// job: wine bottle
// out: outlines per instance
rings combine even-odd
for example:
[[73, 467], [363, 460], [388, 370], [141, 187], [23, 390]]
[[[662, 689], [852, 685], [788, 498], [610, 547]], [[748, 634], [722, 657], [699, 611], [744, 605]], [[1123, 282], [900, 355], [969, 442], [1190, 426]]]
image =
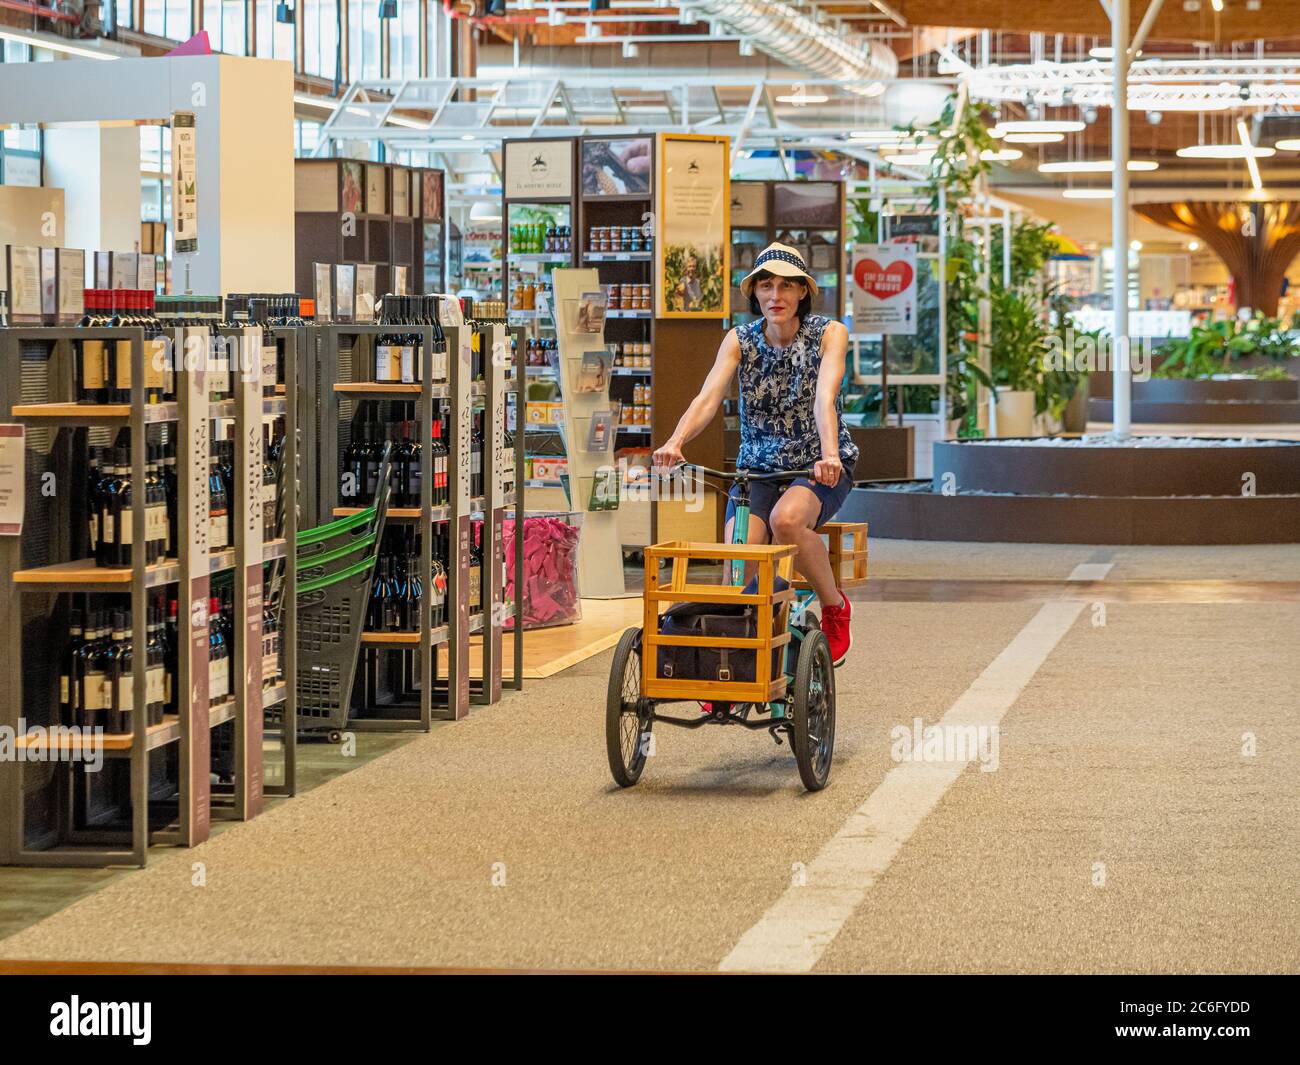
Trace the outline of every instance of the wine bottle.
[[107, 685], [108, 643], [103, 611], [95, 613], [94, 621], [87, 635], [87, 640], [82, 650], [78, 672], [81, 678], [81, 690], [79, 700], [81, 708], [81, 724], [83, 728], [103, 728], [106, 724], [105, 713], [112, 697]]
[[126, 633], [128, 615], [120, 611], [113, 611], [109, 646], [106, 653], [107, 679], [111, 694], [111, 703], [108, 708], [106, 730], [110, 734], [130, 733], [132, 725], [133, 690], [132, 647]]
[[483, 557], [482, 536], [483, 522], [475, 522], [471, 542], [469, 564], [469, 614], [477, 614], [482, 612], [482, 577]]
[[[76, 374], [76, 402], [101, 404], [107, 402], [107, 346], [105, 341], [98, 339], [86, 339], [75, 342]], [[88, 288], [85, 292], [85, 312], [78, 325], [87, 328], [103, 328], [108, 322], [101, 309], [102, 291]]]
[[162, 476], [167, 526], [163, 557], [178, 558], [178, 492], [176, 468], [176, 450], [174, 442], [170, 441], [164, 445]]
[[70, 726], [77, 724], [79, 709], [77, 699], [76, 670], [79, 653], [84, 642], [84, 623], [82, 613], [79, 609], [73, 609], [70, 614], [68, 647], [64, 655], [64, 660], [60, 680], [60, 723]]

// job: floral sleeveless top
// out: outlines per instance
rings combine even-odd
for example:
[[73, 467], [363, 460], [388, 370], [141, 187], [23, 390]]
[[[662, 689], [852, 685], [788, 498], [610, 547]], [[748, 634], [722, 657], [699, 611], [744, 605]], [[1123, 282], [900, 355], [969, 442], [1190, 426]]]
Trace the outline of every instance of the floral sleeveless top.
[[[772, 472], [812, 467], [823, 455], [815, 417], [816, 390], [821, 363], [821, 340], [829, 318], [810, 314], [803, 319], [792, 343], [787, 348], [775, 348], [766, 341], [763, 317], [735, 329], [741, 350], [739, 370], [741, 443], [736, 462], [738, 468]], [[839, 450], [841, 461], [846, 466], [855, 461], [859, 453], [843, 421], [841, 399], [837, 396], [835, 410], [839, 425]]]

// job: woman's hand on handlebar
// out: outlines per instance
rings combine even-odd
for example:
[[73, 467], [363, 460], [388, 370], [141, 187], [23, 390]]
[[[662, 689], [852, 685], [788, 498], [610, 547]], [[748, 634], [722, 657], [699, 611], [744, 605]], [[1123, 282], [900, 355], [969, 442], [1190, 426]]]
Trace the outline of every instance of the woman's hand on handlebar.
[[656, 469], [670, 470], [679, 464], [685, 461], [679, 442], [671, 438], [654, 452], [652, 458], [652, 467]]
[[842, 474], [842, 465], [839, 456], [834, 456], [825, 456], [816, 462], [814, 466], [814, 478], [816, 482], [834, 488]]

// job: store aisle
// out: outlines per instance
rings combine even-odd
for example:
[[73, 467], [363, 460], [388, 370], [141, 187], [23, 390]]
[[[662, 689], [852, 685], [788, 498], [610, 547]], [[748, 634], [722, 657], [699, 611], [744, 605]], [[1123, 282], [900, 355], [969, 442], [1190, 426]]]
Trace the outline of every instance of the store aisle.
[[[1070, 967], [1112, 970], [1180, 969], [1294, 968], [1300, 937], [1279, 915], [1293, 912], [1300, 867], [1299, 808], [1289, 771], [1300, 748], [1293, 696], [1300, 674], [1294, 651], [1300, 616], [1294, 584], [1277, 584], [1278, 602], [1185, 601], [1185, 586], [1171, 582], [1167, 602], [1118, 602], [1126, 582], [1166, 580], [1172, 567], [1201, 580], [1296, 581], [1293, 548], [1202, 550], [1193, 569], [1159, 549], [1054, 548], [1042, 554], [996, 545], [908, 545], [873, 541], [873, 574], [915, 584], [915, 597], [859, 604], [851, 660], [839, 673], [839, 728], [833, 784], [819, 795], [803, 794], [789, 749], [738, 730], [662, 731], [642, 783], [627, 793], [610, 784], [604, 760], [602, 722], [608, 652], [400, 748], [192, 851], [175, 851], [0, 944], [0, 957], [135, 961], [715, 970], [800, 876], [893, 770], [891, 728], [938, 721], [1040, 612], [1046, 599], [1106, 588], [1105, 625], [1087, 600], [1003, 717], [997, 772], [964, 767], [820, 951], [815, 967], [834, 970], [948, 969], [1006, 971]], [[994, 575], [1005, 585], [1024, 579], [1022, 599], [963, 598], [933, 583]], [[1103, 584], [1068, 587], [1063, 579], [1080, 563], [1112, 565]], [[1247, 731], [1257, 738], [1253, 757], [1239, 753]], [[1092, 886], [1102, 862], [1105, 886]]]

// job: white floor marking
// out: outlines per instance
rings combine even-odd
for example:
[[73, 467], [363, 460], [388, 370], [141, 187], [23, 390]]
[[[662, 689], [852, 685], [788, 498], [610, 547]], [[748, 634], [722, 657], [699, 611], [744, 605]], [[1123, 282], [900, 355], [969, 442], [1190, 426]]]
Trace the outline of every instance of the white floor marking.
[[[947, 762], [901, 762], [888, 771], [878, 787], [807, 866], [805, 885], [789, 887], [719, 964], [721, 971], [809, 972], [922, 821], [966, 768], [968, 761]], [[1020, 632], [938, 721], [939, 726], [996, 726], [1086, 606], [1084, 602], [1046, 602]], [[1073, 570], [1070, 580], [1102, 580], [1112, 564], [1083, 563]]]

